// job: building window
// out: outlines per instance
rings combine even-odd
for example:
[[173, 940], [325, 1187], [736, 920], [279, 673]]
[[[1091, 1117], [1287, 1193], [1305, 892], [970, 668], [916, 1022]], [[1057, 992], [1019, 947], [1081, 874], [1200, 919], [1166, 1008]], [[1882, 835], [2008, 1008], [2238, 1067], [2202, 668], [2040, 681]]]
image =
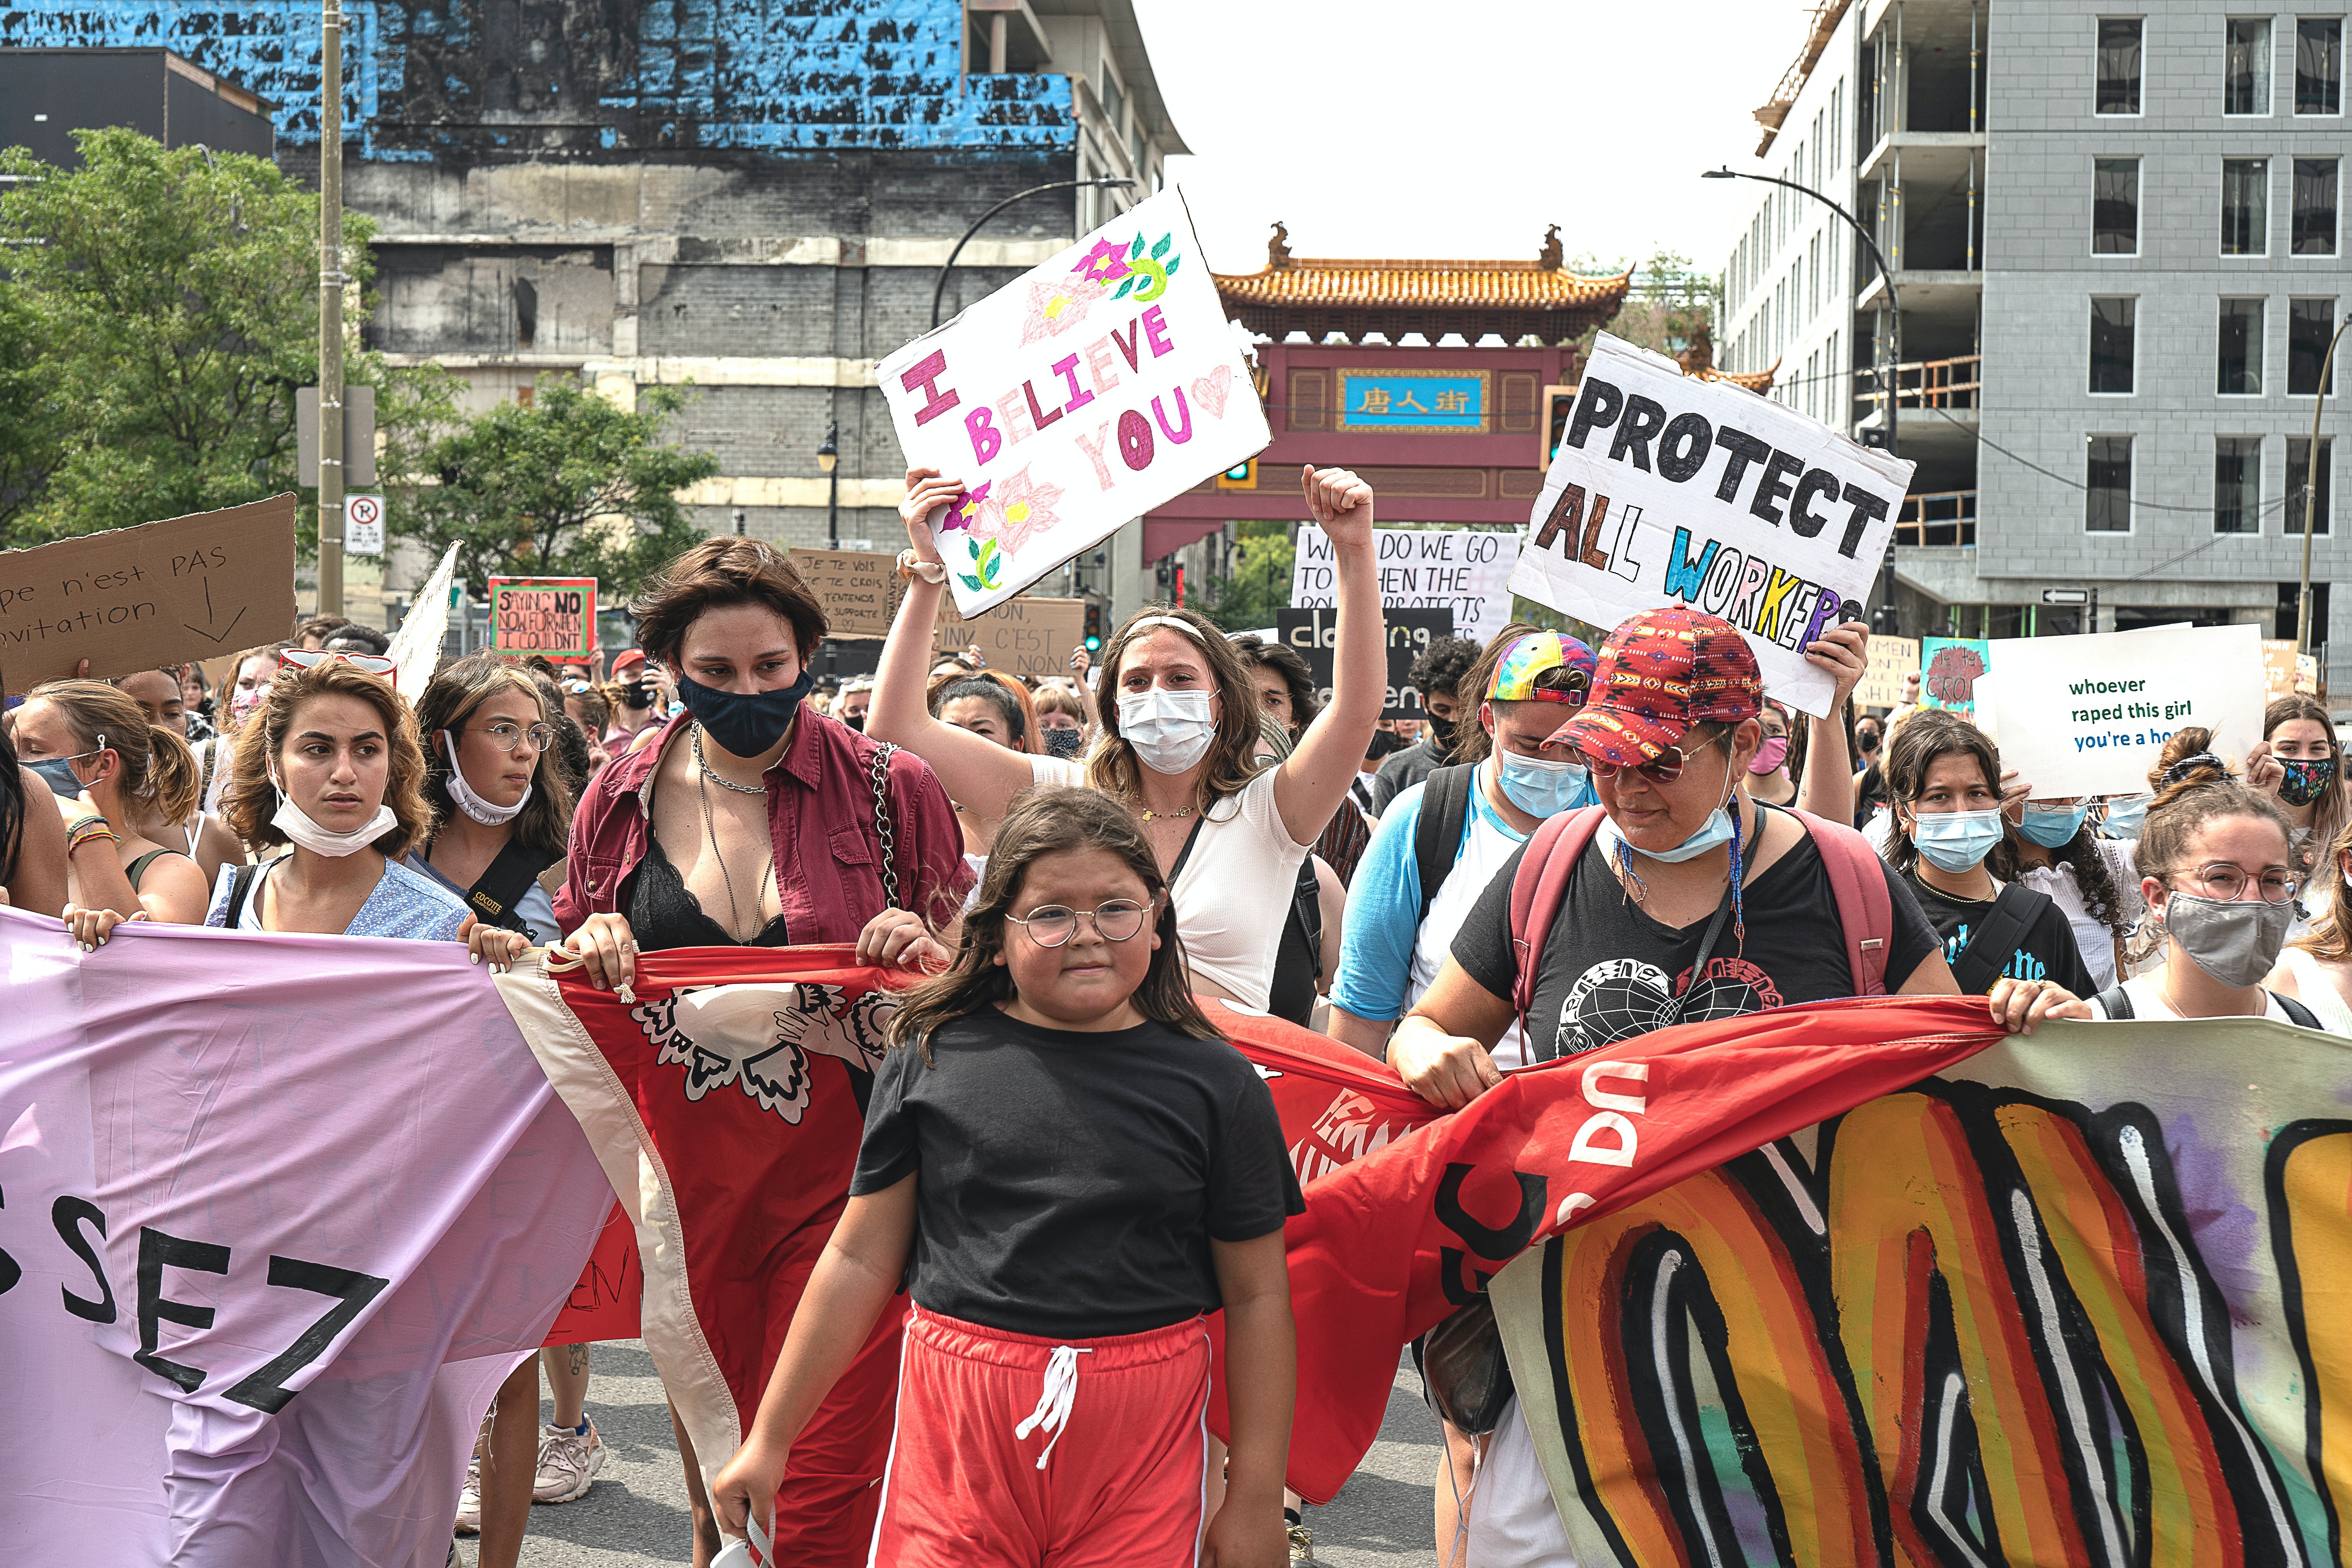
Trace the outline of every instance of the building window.
[[2318, 460], [2315, 488], [2310, 485], [2312, 441], [2306, 437], [2287, 439], [2286, 502], [2284, 513], [2284, 531], [2287, 535], [2299, 537], [2304, 531], [2307, 500], [2311, 502], [2314, 538], [2331, 534], [2332, 437], [2322, 437], [2318, 445]]
[[2336, 116], [2341, 112], [2341, 89], [2343, 17], [2308, 17], [2298, 19], [2296, 44], [2295, 114]]
[[2089, 390], [2092, 394], [2127, 395], [2134, 393], [2136, 300], [2128, 297], [2094, 298], [2091, 301]]
[[2221, 255], [2261, 256], [2267, 253], [2267, 159], [2225, 159], [2222, 163], [2221, 213]]
[[2090, 436], [2087, 441], [2086, 490], [2087, 497], [2086, 529], [2091, 531], [2129, 532], [2131, 528], [2131, 500], [2133, 438], [2128, 436]]
[[2094, 189], [2094, 254], [2133, 255], [2138, 254], [2139, 160], [2136, 158], [2100, 158], [2095, 160]]
[[2095, 112], [2101, 115], [2137, 115], [2140, 111], [2142, 18], [2102, 18], [2097, 25], [2097, 50]]
[[2267, 17], [2229, 18], [2225, 22], [2223, 114], [2238, 116], [2263, 116], [2271, 113], [2271, 23]]
[[2258, 437], [2218, 437], [2215, 445], [2214, 532], [2225, 534], [2259, 533], [2259, 509], [2261, 491], [2262, 438]]
[[2264, 300], [2261, 299], [2223, 299], [2220, 303], [2217, 367], [2217, 394], [2223, 395], [2259, 395], [2263, 390]]
[[2333, 369], [2326, 362], [2335, 326], [2336, 299], [2293, 299], [2289, 302], [2288, 357], [2288, 393], [2293, 395], [2315, 395], [2320, 391], [2324, 366], [2326, 373], [2326, 393], [2334, 395]]
[[2294, 256], [2334, 256], [2337, 250], [2338, 161], [2331, 158], [2315, 159], [2294, 159], [2290, 248]]

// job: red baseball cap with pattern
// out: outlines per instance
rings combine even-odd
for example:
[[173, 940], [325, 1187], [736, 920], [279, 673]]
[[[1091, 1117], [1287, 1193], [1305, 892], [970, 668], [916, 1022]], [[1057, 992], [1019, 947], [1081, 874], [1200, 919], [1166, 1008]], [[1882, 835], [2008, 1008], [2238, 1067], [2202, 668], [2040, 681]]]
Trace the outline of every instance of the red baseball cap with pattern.
[[1737, 628], [1722, 618], [1678, 605], [1639, 613], [1618, 626], [1601, 646], [1591, 695], [1582, 709], [1550, 737], [1550, 744], [1565, 744], [1617, 767], [1633, 767], [1656, 759], [1696, 724], [1708, 721], [1737, 722], [1757, 717], [1762, 702], [1762, 684], [1757, 658]]

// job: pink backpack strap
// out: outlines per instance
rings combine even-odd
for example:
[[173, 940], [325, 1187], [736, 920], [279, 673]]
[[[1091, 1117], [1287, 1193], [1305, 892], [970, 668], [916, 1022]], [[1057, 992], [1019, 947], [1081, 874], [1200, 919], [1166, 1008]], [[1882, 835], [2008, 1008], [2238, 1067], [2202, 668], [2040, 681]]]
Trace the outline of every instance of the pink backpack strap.
[[1894, 916], [1882, 860], [1861, 834], [1846, 826], [1798, 809], [1792, 813], [1808, 830], [1827, 870], [1841, 919], [1852, 978], [1857, 996], [1886, 995], [1885, 974]]
[[1511, 1004], [1524, 1032], [1544, 942], [1563, 901], [1570, 875], [1606, 815], [1602, 807], [1597, 805], [1548, 818], [1530, 838], [1515, 877], [1510, 905], [1510, 931], [1517, 968]]

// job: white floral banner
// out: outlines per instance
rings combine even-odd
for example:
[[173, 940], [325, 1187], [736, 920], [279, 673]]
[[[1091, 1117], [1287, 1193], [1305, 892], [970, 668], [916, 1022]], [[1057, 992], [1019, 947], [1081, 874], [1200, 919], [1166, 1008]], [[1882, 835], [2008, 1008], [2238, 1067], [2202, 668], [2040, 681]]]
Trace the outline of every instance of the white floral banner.
[[1003, 602], [1144, 512], [1263, 450], [1271, 437], [1236, 338], [1226, 321], [1180, 191], [1171, 186], [882, 361], [878, 374], [908, 464], [961, 480], [965, 490], [931, 520], [958, 611], [968, 618]]

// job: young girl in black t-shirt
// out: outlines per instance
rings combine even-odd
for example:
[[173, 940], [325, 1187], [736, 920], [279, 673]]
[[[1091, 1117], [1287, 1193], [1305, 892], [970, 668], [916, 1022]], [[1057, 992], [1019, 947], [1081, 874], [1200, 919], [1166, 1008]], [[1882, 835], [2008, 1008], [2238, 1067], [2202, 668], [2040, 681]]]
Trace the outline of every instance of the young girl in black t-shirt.
[[[1287, 1559], [1281, 1495], [1294, 1394], [1295, 1350], [1282, 1226], [1303, 1206], [1269, 1092], [1246, 1059], [1219, 1038], [1192, 997], [1165, 880], [1135, 819], [1121, 803], [1086, 788], [1039, 788], [1024, 793], [1004, 817], [950, 971], [903, 994], [890, 1028], [893, 1049], [876, 1076], [849, 1205], [808, 1285], [747, 1440], [714, 1480], [713, 1503], [729, 1531], [770, 1519], [793, 1439], [857, 1351], [902, 1278], [914, 1297], [873, 1562], [895, 1568], [1028, 1564], [1057, 1559], [1081, 1540], [1098, 1561], [1206, 1563], [1234, 1568], [1275, 1568]], [[1225, 1384], [1233, 1430], [1223, 1502], [1202, 1537], [1211, 1355], [1205, 1314], [1226, 1313]]]

